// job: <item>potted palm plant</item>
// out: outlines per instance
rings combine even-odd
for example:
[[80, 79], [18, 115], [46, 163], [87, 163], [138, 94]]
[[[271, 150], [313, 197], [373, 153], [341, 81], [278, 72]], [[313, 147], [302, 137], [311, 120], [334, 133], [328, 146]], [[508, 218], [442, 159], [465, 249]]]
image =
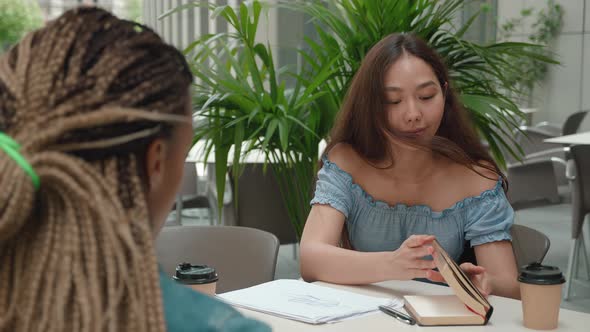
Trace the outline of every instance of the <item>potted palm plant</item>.
[[475, 14], [462, 26], [455, 26], [454, 18], [459, 16], [464, 5], [463, 0], [449, 0], [445, 1], [423, 0], [410, 1], [404, 0], [299, 0], [282, 2], [283, 6], [305, 13], [312, 18], [320, 40], [306, 39], [310, 49], [305, 56], [310, 65], [306, 77], [313, 75], [313, 71], [331, 65], [339, 69], [322, 88], [337, 100], [342, 100], [348, 85], [366, 52], [384, 36], [394, 32], [407, 32], [416, 34], [430, 43], [445, 60], [453, 85], [471, 116], [480, 135], [489, 144], [491, 152], [500, 165], [505, 165], [505, 152], [519, 158], [522, 151], [511, 139], [511, 129], [517, 129], [521, 119], [525, 116], [510, 97], [519, 93], [522, 87], [513, 84], [512, 78], [525, 75], [526, 69], [516, 64], [523, 59], [532, 59], [538, 63], [557, 64], [555, 60], [541, 51], [544, 46], [529, 43], [503, 42], [478, 45], [463, 38], [465, 34], [479, 14]]
[[[252, 151], [262, 152], [265, 167], [272, 167], [291, 220], [304, 220], [306, 211], [303, 206], [307, 205], [318, 158], [318, 143], [330, 126], [316, 102], [325, 92], [318, 88], [335, 70], [331, 67], [317, 71], [313, 80], [300, 78], [296, 73], [287, 73], [285, 69], [276, 69], [273, 53], [269, 44], [260, 43], [255, 40], [263, 5], [259, 0], [247, 4], [243, 2], [237, 10], [226, 5], [222, 6], [208, 4], [210, 10], [214, 13], [212, 18], [224, 19], [235, 31], [203, 36], [190, 45], [186, 50], [196, 78], [193, 103], [196, 117], [200, 119], [195, 129], [194, 141], [204, 140], [206, 155], [213, 150], [216, 174], [226, 174], [230, 163], [234, 174], [241, 174], [242, 158]], [[225, 176], [217, 176], [218, 207], [221, 214], [225, 182]], [[295, 76], [294, 84], [287, 89], [285, 74]], [[303, 223], [293, 223], [296, 233], [301, 234]], [[238, 175], [234, 177], [236, 188]]]
[[[551, 59], [531, 50], [540, 46], [510, 42], [479, 45], [467, 41], [462, 38], [475, 17], [460, 27], [454, 27], [453, 19], [463, 5], [461, 0], [449, 0], [442, 2], [431, 0], [408, 1], [404, 0], [308, 0], [278, 2], [280, 6], [303, 13], [311, 17], [317, 32], [317, 38], [306, 38], [307, 48], [299, 52], [304, 60], [302, 68], [294, 72], [286, 68], [277, 68], [269, 44], [257, 42], [255, 37], [262, 11], [269, 6], [259, 1], [244, 2], [237, 9], [226, 5], [205, 4], [213, 13], [212, 19], [223, 19], [232, 27], [234, 31], [203, 36], [185, 49], [197, 79], [194, 90], [195, 115], [202, 120], [195, 130], [195, 141], [204, 140], [207, 151], [214, 150], [216, 174], [225, 174], [230, 163], [234, 174], [239, 174], [243, 157], [256, 149], [264, 155], [265, 165], [273, 168], [291, 223], [300, 235], [309, 210], [313, 179], [317, 170], [319, 140], [327, 137], [349, 83], [366, 52], [385, 35], [395, 32], [412, 32], [427, 40], [445, 58], [454, 84], [471, 115], [481, 136], [489, 143], [491, 151], [500, 163], [504, 163], [503, 151], [518, 155], [519, 151], [506, 137], [510, 137], [510, 129], [518, 127], [518, 120], [522, 115], [516, 105], [501, 92], [513, 89], [506, 77], [519, 71], [511, 60], [521, 57], [531, 57], [547, 63], [556, 63]], [[217, 175], [218, 208], [222, 206], [225, 177]], [[292, 87], [286, 84], [286, 76], [292, 77]], [[174, 9], [180, 10], [193, 4]]]

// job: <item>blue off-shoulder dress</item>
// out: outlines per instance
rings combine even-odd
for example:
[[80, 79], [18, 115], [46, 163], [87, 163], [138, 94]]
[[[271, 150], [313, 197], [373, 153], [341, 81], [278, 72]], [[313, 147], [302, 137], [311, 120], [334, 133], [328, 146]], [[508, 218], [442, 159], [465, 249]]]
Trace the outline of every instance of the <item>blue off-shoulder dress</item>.
[[245, 317], [229, 305], [204, 294], [199, 293], [174, 281], [160, 269], [160, 285], [163, 299], [164, 313], [168, 332], [267, 332], [271, 331], [270, 327], [260, 322]]
[[365, 252], [390, 251], [397, 250], [409, 236], [417, 234], [434, 235], [443, 247], [456, 262], [464, 251], [464, 243], [469, 240], [471, 247], [495, 241], [511, 240], [510, 229], [514, 219], [514, 212], [503, 191], [501, 180], [498, 181], [494, 188], [483, 192], [477, 196], [465, 198], [444, 211], [433, 211], [430, 207], [423, 205], [408, 206], [401, 203], [391, 206], [384, 202], [375, 200], [358, 185], [353, 182], [353, 177], [324, 156], [323, 165], [318, 174], [315, 195], [310, 204], [327, 204], [344, 214], [350, 242], [355, 250]]

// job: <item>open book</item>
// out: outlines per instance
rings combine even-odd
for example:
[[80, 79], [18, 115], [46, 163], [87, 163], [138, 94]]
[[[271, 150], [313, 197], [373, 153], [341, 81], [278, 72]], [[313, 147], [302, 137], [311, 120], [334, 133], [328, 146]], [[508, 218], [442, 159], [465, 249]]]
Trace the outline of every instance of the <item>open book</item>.
[[455, 295], [405, 296], [405, 308], [415, 318], [419, 325], [429, 326], [432, 325], [486, 325], [492, 314], [493, 308], [487, 300], [473, 284], [470, 280], [435, 239], [433, 245], [435, 253], [434, 257], [436, 266], [449, 286], [451, 287]]

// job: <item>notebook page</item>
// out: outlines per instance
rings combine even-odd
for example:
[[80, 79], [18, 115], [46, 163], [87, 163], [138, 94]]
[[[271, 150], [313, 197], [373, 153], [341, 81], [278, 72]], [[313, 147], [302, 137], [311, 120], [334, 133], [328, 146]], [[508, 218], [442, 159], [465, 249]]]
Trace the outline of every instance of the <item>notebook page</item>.
[[378, 305], [389, 305], [395, 308], [403, 308], [403, 299], [391, 297], [385, 298], [368, 296], [355, 293], [312, 284], [297, 280], [284, 279], [273, 281], [248, 288], [217, 295], [221, 299], [234, 305], [312, 324], [318, 324], [338, 321], [344, 319], [361, 315], [378, 310]]

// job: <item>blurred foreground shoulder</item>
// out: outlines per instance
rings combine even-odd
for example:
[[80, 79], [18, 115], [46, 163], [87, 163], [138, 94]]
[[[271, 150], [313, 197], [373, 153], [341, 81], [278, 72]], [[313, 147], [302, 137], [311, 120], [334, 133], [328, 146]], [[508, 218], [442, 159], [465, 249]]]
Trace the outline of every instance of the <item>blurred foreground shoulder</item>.
[[228, 332], [240, 331], [247, 332], [266, 332], [271, 331], [270, 327], [261, 322], [248, 318], [244, 316], [231, 306], [205, 294], [199, 293], [185, 286], [178, 284], [162, 272], [160, 272], [160, 280], [167, 331], [172, 332], [184, 332], [205, 331]]

